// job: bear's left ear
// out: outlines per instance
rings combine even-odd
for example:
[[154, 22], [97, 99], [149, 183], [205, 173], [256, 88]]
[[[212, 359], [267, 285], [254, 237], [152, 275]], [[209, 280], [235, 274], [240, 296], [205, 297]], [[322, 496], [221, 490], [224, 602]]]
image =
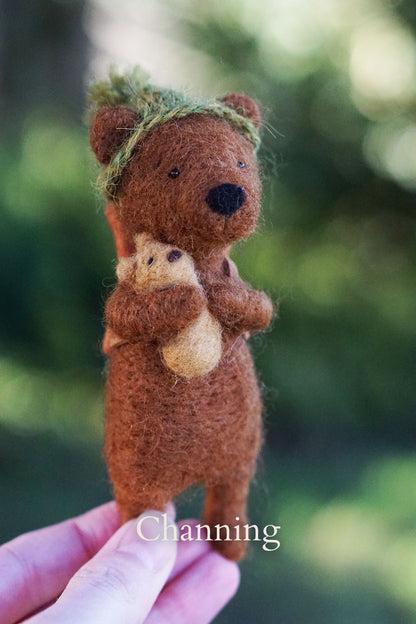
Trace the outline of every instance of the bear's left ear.
[[262, 121], [260, 110], [256, 102], [248, 96], [244, 94], [237, 94], [234, 93], [223, 96], [220, 100], [239, 114], [250, 120], [257, 129], [260, 126]]

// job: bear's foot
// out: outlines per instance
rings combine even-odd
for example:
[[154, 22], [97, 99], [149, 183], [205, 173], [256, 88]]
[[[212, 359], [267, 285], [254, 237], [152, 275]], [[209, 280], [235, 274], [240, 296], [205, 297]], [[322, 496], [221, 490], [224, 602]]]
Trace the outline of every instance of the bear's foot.
[[247, 549], [246, 529], [247, 521], [245, 513], [246, 509], [246, 499], [248, 491], [249, 479], [245, 479], [207, 488], [204, 514], [205, 522], [209, 525], [213, 548], [229, 559], [236, 561], [243, 558]]

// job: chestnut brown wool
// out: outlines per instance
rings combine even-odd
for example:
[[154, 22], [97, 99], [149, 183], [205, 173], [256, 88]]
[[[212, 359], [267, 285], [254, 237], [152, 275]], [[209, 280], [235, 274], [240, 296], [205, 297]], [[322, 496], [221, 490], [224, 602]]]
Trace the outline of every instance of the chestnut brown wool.
[[[105, 312], [107, 328], [105, 347], [109, 359], [106, 389], [106, 430], [105, 453], [115, 498], [124, 522], [150, 508], [163, 510], [169, 500], [194, 483], [202, 483], [206, 489], [204, 520], [211, 526], [227, 524], [232, 528], [246, 523], [246, 500], [262, 439], [261, 400], [251, 357], [246, 341], [248, 333], [266, 328], [273, 316], [272, 304], [264, 293], [252, 289], [240, 279], [235, 265], [228, 257], [231, 244], [255, 232], [260, 207], [261, 187], [251, 132], [261, 123], [258, 107], [248, 96], [233, 94], [222, 99], [222, 106], [247, 119], [248, 126], [229, 115], [211, 114], [203, 107], [199, 112], [169, 117], [141, 134], [137, 131], [141, 111], [119, 101], [96, 111], [90, 134], [91, 145], [99, 161], [104, 164], [122, 161], [123, 169], [107, 196], [112, 200], [106, 213], [114, 233], [119, 259], [136, 253], [137, 236], [144, 233], [174, 251], [188, 254], [192, 259], [197, 281], [179, 282], [168, 287], [137, 290], [130, 279], [121, 279], [107, 302]], [[188, 378], [180, 376], [166, 365], [160, 348], [192, 325], [206, 309], [219, 325], [222, 343], [219, 362], [206, 374]], [[246, 541], [214, 541], [212, 546], [231, 559], [237, 560], [245, 556]], [[128, 159], [123, 159], [123, 151], [134, 131], [139, 136]]]

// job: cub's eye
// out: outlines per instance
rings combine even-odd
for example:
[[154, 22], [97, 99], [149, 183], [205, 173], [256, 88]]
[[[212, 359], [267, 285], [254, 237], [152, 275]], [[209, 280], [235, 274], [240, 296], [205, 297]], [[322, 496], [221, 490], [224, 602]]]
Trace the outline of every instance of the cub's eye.
[[174, 262], [180, 258], [181, 258], [182, 254], [180, 250], [174, 249], [169, 252], [167, 256], [167, 260], [170, 262]]
[[172, 169], [168, 175], [172, 178], [177, 178], [179, 175], [179, 171], [176, 167]]
[[148, 260], [148, 264], [149, 266], [153, 264], [154, 260], [153, 256], [152, 258], [151, 256]]
[[245, 163], [241, 161], [237, 161], [239, 162], [237, 164], [239, 168], [245, 168]]

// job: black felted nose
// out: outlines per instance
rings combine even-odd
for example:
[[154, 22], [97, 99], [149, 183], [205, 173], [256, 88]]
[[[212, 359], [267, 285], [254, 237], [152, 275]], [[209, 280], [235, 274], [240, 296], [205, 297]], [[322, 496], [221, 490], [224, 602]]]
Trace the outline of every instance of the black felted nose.
[[225, 216], [227, 219], [235, 212], [243, 205], [246, 195], [244, 188], [229, 183], [225, 183], [211, 189], [206, 197], [206, 201], [211, 210]]

